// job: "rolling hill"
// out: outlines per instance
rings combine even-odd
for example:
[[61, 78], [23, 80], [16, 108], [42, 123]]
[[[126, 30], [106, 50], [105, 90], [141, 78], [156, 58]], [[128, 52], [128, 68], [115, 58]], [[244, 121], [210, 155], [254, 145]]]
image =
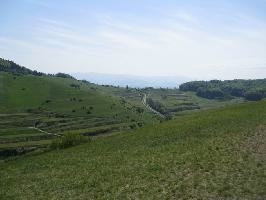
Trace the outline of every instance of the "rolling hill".
[[195, 113], [153, 126], [147, 126], [137, 130], [105, 137], [95, 138], [89, 143], [67, 149], [54, 151], [36, 152], [0, 163], [0, 199], [7, 199], [265, 199], [266, 195], [265, 190], [266, 153], [265, 149], [266, 139], [266, 100], [253, 103], [248, 103]]
[[[244, 102], [244, 98], [238, 97], [223, 99], [208, 99], [197, 96], [195, 92], [184, 92], [177, 89], [151, 88], [138, 88], [122, 87], [107, 85], [97, 85], [84, 80], [80, 81], [69, 75], [64, 73], [50, 74], [34, 71], [8, 60], [0, 59], [0, 152], [4, 151], [4, 155], [9, 155], [11, 149], [11, 155], [17, 154], [17, 151], [32, 149], [39, 147], [46, 147], [53, 140], [59, 136], [69, 132], [89, 136], [105, 135], [110, 133], [139, 128], [146, 124], [155, 124], [166, 119], [167, 120], [192, 112]], [[143, 103], [143, 97], [147, 98], [148, 106]]]
[[[94, 84], [87, 81], [80, 81], [67, 74], [59, 73], [54, 75], [37, 72], [1, 58], [0, 66], [0, 199], [265, 199], [266, 143], [266, 101], [249, 102], [242, 97], [227, 95], [223, 98], [209, 99], [198, 95], [196, 91], [159, 88], [123, 88], [115, 86]], [[214, 89], [208, 85], [207, 89]]]
[[116, 96], [105, 91], [103, 86], [96, 85], [85, 81], [79, 81], [68, 75], [61, 73], [54, 75], [49, 75], [37, 72], [2, 59], [0, 63], [1, 68], [0, 77], [0, 149], [34, 146], [40, 146], [49, 144], [52, 139], [59, 134], [63, 134], [70, 131], [88, 135], [106, 134], [112, 132], [139, 127], [147, 123], [154, 123], [159, 120], [148, 110], [140, 103], [131, 102], [126, 100], [120, 96]]

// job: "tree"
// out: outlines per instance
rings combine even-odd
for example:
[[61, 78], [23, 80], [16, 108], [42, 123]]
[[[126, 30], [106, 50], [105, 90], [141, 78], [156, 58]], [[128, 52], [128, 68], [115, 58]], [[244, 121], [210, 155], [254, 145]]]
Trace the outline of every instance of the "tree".
[[259, 100], [265, 97], [266, 97], [266, 79], [246, 80], [238, 79], [234, 79], [236, 80], [230, 80], [222, 81], [218, 80], [204, 81], [194, 81], [182, 84], [179, 88], [182, 91], [189, 91], [196, 92], [197, 95], [204, 98], [215, 99], [213, 98], [235, 97], [243, 97], [247, 99], [248, 100]]
[[167, 113], [166, 112], [165, 108], [160, 102], [156, 101], [155, 101], [151, 98], [147, 98], [147, 99], [146, 101], [149, 106], [155, 110], [163, 114]]
[[245, 97], [247, 100], [254, 101], [258, 101], [262, 99], [263, 97], [263, 92], [258, 90], [252, 90], [254, 91], [249, 91], [245, 93]]
[[209, 99], [222, 98], [224, 97], [224, 93], [220, 90], [222, 89], [217, 88], [213, 88], [207, 89], [209, 88], [205, 89], [207, 88], [200, 88], [198, 89], [196, 94], [201, 97], [207, 98]]
[[68, 74], [59, 72], [60, 73], [55, 74], [56, 77], [67, 78], [75, 79], [75, 78]]
[[47, 74], [39, 72], [38, 72], [35, 70], [33, 71], [25, 67], [21, 66], [17, 64], [12, 61], [7, 60], [0, 58], [0, 71], [7, 72], [18, 75], [19, 74], [23, 75], [27, 75], [42, 76]]

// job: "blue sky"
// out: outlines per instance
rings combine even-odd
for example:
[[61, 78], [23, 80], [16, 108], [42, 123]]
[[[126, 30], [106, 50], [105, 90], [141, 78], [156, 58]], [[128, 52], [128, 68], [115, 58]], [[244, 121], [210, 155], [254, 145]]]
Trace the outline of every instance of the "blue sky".
[[150, 76], [184, 76], [199, 79], [205, 79], [262, 78], [266, 78], [266, 0], [211, 0], [203, 1], [189, 0], [183, 1], [171, 0], [73, 0], [0, 0], [0, 57], [13, 60], [23, 65], [42, 71], [52, 73], [60, 71], [69, 73], [84, 72], [92, 72], [118, 74], [128, 74]]

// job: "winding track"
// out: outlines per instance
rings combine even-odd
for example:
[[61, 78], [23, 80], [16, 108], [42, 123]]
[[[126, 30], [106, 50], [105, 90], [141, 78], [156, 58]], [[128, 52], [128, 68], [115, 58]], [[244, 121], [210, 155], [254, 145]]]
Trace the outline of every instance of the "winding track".
[[166, 116], [161, 113], [157, 111], [151, 107], [147, 104], [147, 96], [144, 92], [143, 95], [142, 102], [144, 106], [145, 106], [154, 113], [161, 117], [162, 118], [166, 118], [164, 117]]
[[44, 133], [50, 135], [60, 136], [58, 137], [62, 136], [61, 135], [53, 133], [50, 133], [40, 129], [36, 127], [29, 127], [30, 129], [34, 129], [40, 131], [38, 132]]
[[[165, 118], [165, 115], [164, 115], [151, 107], [147, 102], [147, 94], [145, 93], [143, 93], [142, 102], [143, 105], [148, 108], [148, 109], [162, 118]], [[60, 137], [62, 136], [60, 134], [52, 133], [47, 132], [36, 127], [28, 127], [28, 128], [37, 130], [42, 133], [49, 135], [52, 135]]]

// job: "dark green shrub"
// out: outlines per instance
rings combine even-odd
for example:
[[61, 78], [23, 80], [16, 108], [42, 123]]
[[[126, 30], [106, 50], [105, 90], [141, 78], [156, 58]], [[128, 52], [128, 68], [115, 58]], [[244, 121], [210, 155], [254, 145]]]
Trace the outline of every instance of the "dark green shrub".
[[164, 106], [160, 102], [156, 101], [155, 101], [151, 98], [147, 98], [147, 99], [146, 101], [149, 106], [155, 110], [163, 114], [167, 113], [166, 112], [166, 110]]
[[69, 85], [71, 86], [69, 87], [72, 87], [76, 89], [80, 89], [80, 85], [78, 84], [73, 83]]
[[144, 109], [139, 107], [138, 108], [137, 106], [136, 111], [141, 114], [142, 113], [144, 112]]
[[19, 65], [13, 62], [14, 61], [7, 60], [0, 58], [0, 71], [7, 72], [11, 73], [15, 75], [26, 75], [30, 74], [36, 76], [43, 76], [46, 74], [39, 72], [35, 71], [35, 70], [33, 71], [25, 67]]
[[196, 92], [199, 88], [205, 88], [207, 86], [207, 82], [203, 81], [191, 81], [193, 82], [188, 82], [180, 85], [179, 88], [182, 91], [192, 91]]
[[249, 91], [245, 93], [245, 97], [247, 100], [254, 101], [258, 101], [262, 99], [263, 97], [263, 92], [256, 90], [252, 90], [254, 91]]
[[81, 144], [91, 141], [92, 140], [88, 137], [77, 134], [71, 133], [67, 133], [62, 136], [63, 137], [58, 137], [57, 139], [53, 140], [52, 144], [50, 145], [51, 149], [62, 149], [67, 148]]
[[130, 127], [130, 129], [134, 129], [138, 126], [136, 124], [132, 124], [128, 127]]
[[179, 89], [183, 91], [188, 91], [197, 92], [197, 95], [202, 97], [211, 99], [218, 98], [223, 98], [240, 97], [244, 97], [249, 100], [253, 100], [255, 101], [265, 97], [266, 95], [266, 79], [244, 80], [240, 79], [236, 79], [234, 80], [228, 80], [222, 81], [218, 80], [204, 81], [194, 81], [186, 83], [180, 85]]
[[243, 88], [236, 87], [232, 87], [230, 91], [229, 90], [230, 94], [230, 95], [238, 97], [243, 97], [244, 95], [244, 93], [245, 89]]
[[216, 88], [198, 88], [197, 93], [196, 92], [197, 96], [199, 96], [204, 98], [213, 99], [218, 98], [222, 98], [224, 97], [224, 93], [220, 90], [222, 89]]
[[140, 127], [144, 126], [144, 123], [140, 122], [139, 122], [136, 124]]
[[168, 121], [173, 119], [174, 118], [170, 115], [167, 115], [165, 119]]
[[56, 77], [64, 78], [68, 78], [75, 79], [75, 78], [68, 74], [59, 72], [60, 73], [55, 74]]

